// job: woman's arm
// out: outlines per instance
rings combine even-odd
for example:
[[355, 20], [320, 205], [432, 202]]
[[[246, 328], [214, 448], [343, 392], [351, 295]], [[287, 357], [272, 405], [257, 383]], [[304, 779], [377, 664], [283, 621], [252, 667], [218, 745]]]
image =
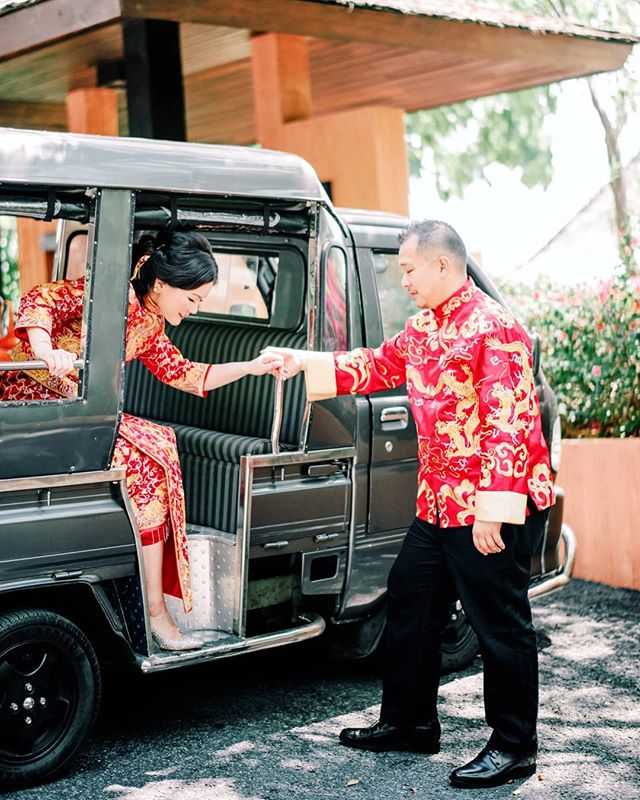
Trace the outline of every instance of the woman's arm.
[[35, 358], [45, 362], [49, 371], [52, 376], [58, 377], [66, 375], [74, 371], [74, 363], [77, 358], [77, 354], [66, 350], [53, 348], [50, 334], [45, 330], [41, 328], [25, 328], [27, 337]]
[[248, 375], [258, 375], [271, 374], [282, 378], [281, 371], [285, 361], [281, 355], [266, 352], [251, 361], [239, 362], [232, 362], [210, 366], [204, 384], [205, 391], [209, 391], [223, 386]]

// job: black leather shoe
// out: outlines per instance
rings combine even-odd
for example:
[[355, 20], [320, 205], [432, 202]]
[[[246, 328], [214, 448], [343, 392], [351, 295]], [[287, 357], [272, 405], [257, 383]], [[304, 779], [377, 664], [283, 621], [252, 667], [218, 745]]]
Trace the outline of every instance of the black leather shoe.
[[351, 747], [379, 752], [388, 751], [404, 751], [434, 754], [440, 751], [440, 726], [438, 722], [434, 722], [423, 725], [409, 726], [395, 726], [379, 721], [367, 728], [347, 728], [342, 730], [339, 736], [341, 744]]
[[463, 788], [477, 788], [498, 786], [515, 779], [528, 777], [536, 773], [536, 756], [535, 752], [529, 755], [515, 754], [487, 747], [468, 763], [452, 771], [450, 775], [450, 781], [453, 786]]

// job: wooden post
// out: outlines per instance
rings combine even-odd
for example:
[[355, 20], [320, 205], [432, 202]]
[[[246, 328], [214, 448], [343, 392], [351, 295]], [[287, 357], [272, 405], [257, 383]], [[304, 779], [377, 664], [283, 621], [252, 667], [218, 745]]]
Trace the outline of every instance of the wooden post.
[[18, 218], [17, 223], [18, 247], [18, 262], [21, 294], [25, 293], [34, 286], [51, 280], [53, 263], [53, 254], [42, 248], [42, 237], [55, 232], [56, 225], [55, 221], [43, 222], [29, 218]]
[[185, 110], [179, 32], [179, 24], [171, 21], [140, 19], [126, 20], [123, 26], [129, 131], [131, 136], [179, 141], [186, 141]]
[[66, 96], [67, 126], [68, 130], [73, 132], [115, 136], [119, 135], [118, 116], [118, 96], [115, 90], [107, 88], [83, 88], [70, 91]]
[[307, 42], [305, 37], [288, 34], [265, 33], [253, 37], [251, 41], [252, 55], [252, 69], [256, 115], [256, 128], [258, 140], [265, 147], [277, 147], [280, 130], [283, 124], [294, 121], [308, 119], [311, 115], [312, 105], [309, 60]]
[[298, 154], [310, 162], [323, 182], [330, 185], [333, 202], [338, 205], [388, 211], [406, 215], [408, 211], [408, 165], [404, 134], [404, 114], [400, 109], [378, 106], [361, 108], [312, 118], [312, 98], [307, 41], [305, 37], [284, 34], [268, 33], [252, 37], [252, 67], [257, 139], [262, 146]]
[[[118, 96], [116, 90], [94, 87], [71, 90], [66, 97], [67, 129], [74, 132], [118, 136]], [[53, 261], [53, 253], [42, 248], [43, 237], [56, 232], [56, 221], [43, 222], [27, 218], [17, 220], [18, 246], [18, 257], [21, 293], [24, 293], [35, 285], [49, 281], [52, 275]]]

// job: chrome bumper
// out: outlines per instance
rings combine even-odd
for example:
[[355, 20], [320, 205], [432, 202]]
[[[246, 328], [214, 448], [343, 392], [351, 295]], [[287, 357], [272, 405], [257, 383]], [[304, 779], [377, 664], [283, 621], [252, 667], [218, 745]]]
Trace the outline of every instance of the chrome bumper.
[[563, 523], [561, 529], [561, 540], [563, 541], [565, 551], [563, 564], [557, 571], [542, 579], [530, 587], [528, 594], [529, 598], [531, 599], [558, 589], [569, 583], [573, 569], [576, 551], [576, 540], [574, 532], [567, 524]]

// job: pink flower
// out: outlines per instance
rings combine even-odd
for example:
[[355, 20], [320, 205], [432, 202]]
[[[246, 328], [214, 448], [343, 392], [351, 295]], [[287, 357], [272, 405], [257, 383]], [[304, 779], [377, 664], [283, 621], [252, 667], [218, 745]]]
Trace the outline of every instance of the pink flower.
[[600, 378], [602, 373], [602, 370], [600, 365], [593, 365], [591, 372], [592, 376], [596, 378]]

